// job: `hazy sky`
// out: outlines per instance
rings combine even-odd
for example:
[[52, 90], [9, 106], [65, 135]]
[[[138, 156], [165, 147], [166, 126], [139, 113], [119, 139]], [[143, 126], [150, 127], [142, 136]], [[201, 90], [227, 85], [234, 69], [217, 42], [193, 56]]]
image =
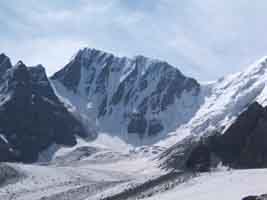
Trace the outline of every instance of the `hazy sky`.
[[139, 54], [165, 60], [179, 68], [182, 72], [204, 81], [214, 79], [229, 73], [238, 71], [263, 56], [267, 55], [267, 1], [261, 0], [178, 0], [74, 0], [70, 1], [64, 0], [0, 0], [0, 52], [4, 52], [11, 57], [13, 63], [20, 59], [29, 65], [41, 63], [45, 66], [50, 75], [63, 66], [78, 49], [86, 46], [101, 49], [119, 55], [132, 56]]

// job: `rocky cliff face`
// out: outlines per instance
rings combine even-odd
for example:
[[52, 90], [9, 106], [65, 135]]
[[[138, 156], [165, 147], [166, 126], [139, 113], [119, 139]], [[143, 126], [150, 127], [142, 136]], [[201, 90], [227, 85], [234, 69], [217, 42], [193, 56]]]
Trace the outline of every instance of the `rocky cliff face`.
[[179, 168], [184, 168], [189, 167], [197, 169], [201, 168], [206, 170], [210, 168], [210, 163], [216, 164], [221, 161], [226, 165], [235, 168], [251, 168], [266, 167], [266, 157], [265, 153], [266, 139], [266, 105], [267, 89], [266, 85], [267, 73], [267, 58], [264, 57], [243, 71], [235, 74], [224, 77], [212, 83], [202, 85], [204, 100], [199, 109], [189, 122], [176, 130], [177, 135], [182, 133], [182, 137], [171, 137], [178, 140], [175, 145], [170, 148], [159, 157], [162, 162], [162, 167]]
[[118, 135], [131, 142], [131, 135], [136, 135], [140, 138], [146, 138], [150, 136], [156, 137], [176, 128], [189, 120], [199, 107], [199, 98], [200, 86], [194, 79], [186, 77], [176, 68], [165, 62], [149, 59], [142, 56], [138, 56], [132, 59], [126, 58], [120, 58], [110, 54], [93, 49], [86, 48], [78, 52], [76, 56], [61, 70], [54, 75], [52, 79], [55, 84], [58, 93], [70, 101], [82, 112], [97, 121], [98, 127], [102, 131]]
[[175, 145], [160, 156], [160, 160], [162, 160], [162, 168], [185, 169], [190, 169], [198, 171], [206, 171], [215, 166], [220, 162], [224, 165], [234, 168], [240, 169], [257, 168], [266, 168], [267, 166], [267, 108], [262, 106], [256, 102], [250, 105], [247, 110], [241, 113], [232, 125], [228, 128], [224, 134], [216, 133], [208, 137], [204, 137], [200, 140], [193, 137], [188, 138]]
[[32, 162], [37, 160], [39, 153], [50, 145], [54, 143], [71, 146], [76, 144], [75, 134], [86, 137], [87, 133], [83, 126], [67, 109], [55, 94], [47, 77], [44, 69], [41, 65], [34, 67], [27, 67], [22, 62], [18, 62], [13, 68], [7, 56], [0, 55], [0, 60], [0, 118], [0, 149], [1, 147], [0, 161], [13, 161]]
[[267, 108], [262, 106], [258, 103], [254, 103], [249, 106], [247, 110], [243, 112], [231, 126], [227, 130], [223, 135], [215, 135], [209, 139], [209, 144], [211, 151], [215, 152], [222, 160], [226, 164], [232, 167], [237, 168], [263, 168], [267, 167]]

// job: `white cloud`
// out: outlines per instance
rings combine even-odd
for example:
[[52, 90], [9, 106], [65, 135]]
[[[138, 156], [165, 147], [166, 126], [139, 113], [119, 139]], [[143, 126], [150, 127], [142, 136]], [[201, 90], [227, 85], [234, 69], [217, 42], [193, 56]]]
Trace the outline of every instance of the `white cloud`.
[[265, 29], [267, 22], [265, 15], [267, 8], [267, 3], [261, 0], [250, 1], [246, 0], [226, 0], [222, 1], [206, 0], [182, 0], [178, 1], [172, 0], [142, 0], [103, 0], [99, 1], [91, 0], [67, 1], [62, 0], [54, 1], [50, 0], [44, 1], [31, 0], [27, 1], [19, 0], [1, 0], [0, 5], [0, 51], [6, 52], [14, 60], [21, 59], [31, 65], [43, 62], [50, 74], [61, 68], [78, 48], [86, 46], [103, 49], [121, 55], [131, 56], [138, 54], [164, 59], [177, 66], [184, 72], [202, 80], [213, 79], [230, 72], [237, 71], [257, 58], [267, 54], [267, 41], [265, 37]]

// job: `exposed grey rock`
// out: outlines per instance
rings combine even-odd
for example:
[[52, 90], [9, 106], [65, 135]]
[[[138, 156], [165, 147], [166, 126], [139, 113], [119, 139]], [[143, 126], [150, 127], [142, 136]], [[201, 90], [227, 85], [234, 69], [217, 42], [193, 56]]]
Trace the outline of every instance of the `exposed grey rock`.
[[[199, 104], [200, 85], [197, 81], [182, 74], [176, 67], [172, 66], [166, 62], [150, 59], [143, 56], [137, 56], [131, 59], [123, 57], [121, 58], [108, 53], [93, 49], [86, 48], [79, 51], [67, 65], [61, 70], [51, 77], [52, 80], [61, 83], [68, 91], [77, 93], [86, 101], [90, 102], [95, 113], [96, 119], [101, 130], [105, 132], [113, 132], [113, 127], [121, 127], [119, 130], [128, 131], [129, 134], [137, 134], [142, 138], [146, 136], [156, 136], [161, 133], [165, 133], [177, 127], [177, 125], [187, 122], [193, 114], [197, 111]], [[186, 114], [179, 113], [179, 107], [177, 111], [172, 120], [168, 120], [168, 124], [162, 122], [165, 120], [162, 113], [174, 112], [171, 107], [175, 108], [175, 104], [182, 104], [183, 100], [183, 94], [188, 94], [195, 104], [190, 108]], [[106, 128], [105, 123], [114, 125]], [[119, 131], [115, 128], [114, 133]], [[59, 95], [62, 91], [58, 89]], [[71, 98], [69, 100], [75, 105]], [[122, 133], [118, 135], [123, 135], [126, 133]]]
[[139, 136], [143, 136], [145, 133], [147, 125], [147, 122], [145, 118], [142, 114], [136, 113], [132, 113], [130, 117], [130, 121], [128, 125], [128, 133], [136, 133], [141, 135]]
[[85, 158], [87, 158], [96, 153], [99, 151], [98, 149], [94, 147], [89, 147], [85, 146], [83, 147], [79, 147], [65, 155], [57, 157], [56, 159], [51, 162], [54, 164], [58, 164], [62, 165], [65, 164], [69, 164], [73, 163], [77, 161], [79, 161]]
[[181, 169], [189, 169], [199, 171], [208, 171], [210, 168], [216, 166], [220, 160], [225, 165], [234, 168], [267, 168], [267, 162], [267, 109], [255, 102], [250, 105], [223, 134], [215, 133], [208, 137], [203, 137], [202, 139], [192, 136], [180, 142], [169, 149], [162, 154], [159, 159], [162, 160], [162, 168]]
[[226, 131], [223, 135], [218, 134], [209, 138], [208, 144], [213, 152], [215, 152], [222, 160], [224, 164], [229, 165], [234, 168], [263, 168], [267, 167], [267, 109], [255, 102], [249, 106], [247, 110], [242, 113], [237, 119]]
[[4, 77], [2, 77], [6, 71], [12, 67], [12, 65], [10, 59], [4, 54], [0, 54], [0, 74], [1, 80], [0, 78], [1, 82], [3, 80], [2, 78]]
[[267, 196], [265, 193], [264, 195], [256, 196], [257, 195], [253, 196], [248, 196], [243, 198], [242, 200], [267, 200]]
[[46, 75], [45, 70], [41, 65], [34, 67], [28, 67], [20, 61], [14, 67], [8, 68], [4, 74], [2, 74], [3, 82], [1, 83], [0, 98], [0, 134], [7, 140], [3, 142], [3, 138], [0, 139], [0, 146], [1, 150], [0, 157], [0, 161], [12, 161], [33, 162], [37, 160], [39, 153], [54, 143], [72, 146], [76, 144], [75, 134], [86, 138], [88, 134], [82, 124], [69, 112], [65, 106], [59, 99], [54, 92], [50, 83]]
[[[73, 59], [70, 63], [66, 65], [66, 67], [62, 70], [56, 73], [55, 72], [54, 78], [58, 79], [62, 82], [63, 82], [66, 87], [71, 90], [75, 92], [80, 80], [81, 74], [81, 59]], [[82, 57], [81, 56], [81, 52], [77, 52], [79, 53], [75, 56], [78, 58]]]
[[24, 175], [20, 172], [12, 167], [6, 164], [0, 163], [0, 186], [2, 186], [6, 184], [13, 183], [14, 181], [18, 181], [21, 177], [22, 179]]

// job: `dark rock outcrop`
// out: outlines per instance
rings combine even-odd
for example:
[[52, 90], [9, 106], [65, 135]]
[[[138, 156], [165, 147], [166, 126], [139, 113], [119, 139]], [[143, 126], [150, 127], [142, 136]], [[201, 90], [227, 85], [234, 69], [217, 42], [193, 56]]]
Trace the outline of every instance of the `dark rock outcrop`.
[[257, 200], [258, 198], [258, 196], [248, 196], [242, 199], [243, 200]]
[[167, 149], [167, 150], [160, 154], [158, 158], [160, 162], [160, 167], [166, 170], [187, 170], [186, 165], [187, 161], [188, 161], [190, 156], [194, 149], [196, 149], [198, 145], [198, 141], [196, 140], [192, 137], [187, 137], [189, 138], [186, 138], [180, 142]]
[[208, 144], [213, 152], [214, 152], [220, 157], [224, 164], [234, 168], [262, 168], [267, 167], [267, 109], [255, 102], [249, 106], [247, 110], [242, 113], [237, 119], [226, 131], [223, 135], [219, 134], [212, 136], [208, 139]]
[[4, 77], [2, 77], [6, 71], [12, 67], [12, 65], [10, 59], [4, 54], [0, 54], [0, 78], [1, 76], [0, 81], [2, 81], [2, 78]]
[[24, 177], [24, 174], [11, 166], [7, 165], [9, 164], [0, 163], [0, 186], [2, 186], [6, 184], [13, 183], [19, 180], [19, 179]]
[[145, 118], [142, 114], [136, 113], [135, 113], [130, 116], [130, 121], [128, 125], [128, 133], [133, 133], [140, 134], [140, 136], [143, 136], [145, 134], [147, 125], [147, 122]]
[[209, 170], [211, 167], [211, 158], [212, 160], [211, 152], [208, 146], [204, 144], [200, 143], [197, 147], [192, 150], [188, 159], [186, 162], [186, 168], [195, 171], [202, 172], [209, 171]]
[[2, 137], [0, 137], [0, 160], [3, 161], [8, 161], [12, 160], [11, 161], [15, 159], [14, 154], [12, 153], [14, 153], [11, 147], [6, 140], [6, 139], [1, 138], [4, 137], [5, 136], [1, 135]]
[[265, 193], [264, 195], [256, 196], [256, 195], [244, 197], [242, 200], [267, 200], [267, 196]]
[[60, 80], [68, 89], [74, 91], [72, 92], [76, 92], [76, 89], [79, 83], [81, 75], [81, 56], [81, 52], [77, 52], [79, 53], [75, 56], [80, 59], [75, 59], [71, 60], [71, 62], [66, 65], [64, 69], [61, 70], [54, 74], [53, 78], [56, 79]]
[[[21, 62], [19, 62], [13, 67], [5, 69], [6, 72], [2, 74], [3, 81], [1, 85], [0, 96], [0, 134], [6, 139], [4, 140], [0, 138], [0, 146], [1, 150], [0, 157], [0, 161], [13, 161], [32, 162], [36, 161], [40, 152], [54, 143], [71, 146], [76, 144], [75, 134], [86, 137], [87, 133], [83, 126], [67, 109], [55, 94], [46, 75], [44, 68], [40, 65], [36, 67], [27, 67]], [[4, 71], [2, 68], [0, 71]]]
[[224, 134], [216, 133], [208, 137], [204, 137], [200, 140], [193, 137], [188, 138], [180, 142], [169, 149], [160, 156], [160, 160], [163, 160], [162, 164], [162, 168], [182, 169], [198, 171], [208, 171], [211, 167], [215, 167], [220, 162], [227, 166], [238, 169], [247, 168], [267, 168], [267, 108], [262, 106], [256, 102], [250, 105], [236, 120], [226, 131]]

